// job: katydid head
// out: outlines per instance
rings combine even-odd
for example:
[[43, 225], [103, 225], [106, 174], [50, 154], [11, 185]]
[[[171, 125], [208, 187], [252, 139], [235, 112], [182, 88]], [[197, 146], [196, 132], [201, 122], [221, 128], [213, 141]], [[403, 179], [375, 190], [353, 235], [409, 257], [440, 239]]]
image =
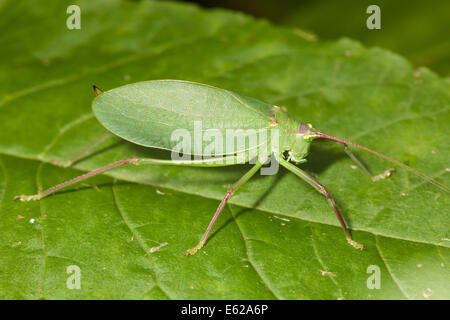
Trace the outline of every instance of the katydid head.
[[295, 136], [295, 142], [290, 151], [289, 152], [289, 160], [295, 163], [301, 163], [305, 161], [304, 158], [308, 155], [310, 147], [311, 142], [316, 136], [315, 132], [316, 130], [312, 128], [312, 125], [310, 124], [301, 123], [299, 128]]

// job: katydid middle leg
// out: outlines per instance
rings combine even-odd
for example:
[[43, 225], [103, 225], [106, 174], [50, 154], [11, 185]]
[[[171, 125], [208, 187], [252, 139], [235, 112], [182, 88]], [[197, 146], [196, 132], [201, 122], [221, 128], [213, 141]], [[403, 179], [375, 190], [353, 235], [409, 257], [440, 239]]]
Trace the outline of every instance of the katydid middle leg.
[[300, 169], [296, 166], [286, 160], [280, 159], [280, 164], [293, 173], [305, 181], [312, 186], [318, 191], [325, 196], [331, 205], [344, 231], [347, 240], [350, 245], [357, 249], [363, 249], [363, 246], [352, 239], [350, 233], [342, 216], [334, 200], [326, 188], [316, 180], [304, 171]]
[[262, 163], [258, 161], [251, 169], [234, 184], [232, 186], [227, 192], [225, 196], [220, 203], [204, 234], [201, 239], [199, 243], [194, 247], [186, 251], [186, 256], [193, 255], [199, 250], [203, 247], [206, 242], [207, 238], [224, 207], [229, 198], [236, 192], [238, 188], [245, 184], [262, 166]]
[[103, 134], [76, 154], [68, 160], [62, 164], [65, 167], [69, 167], [83, 158], [83, 156], [89, 153], [92, 149], [100, 144], [113, 135], [112, 133], [108, 131]]

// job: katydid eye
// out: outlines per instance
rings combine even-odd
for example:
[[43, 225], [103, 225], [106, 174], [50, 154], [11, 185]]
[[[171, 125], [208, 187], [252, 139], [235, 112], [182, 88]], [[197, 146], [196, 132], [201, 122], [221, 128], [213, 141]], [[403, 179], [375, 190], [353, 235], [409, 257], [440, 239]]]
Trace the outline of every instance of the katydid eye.
[[310, 132], [310, 128], [307, 124], [301, 123], [298, 131], [299, 134], [306, 134]]

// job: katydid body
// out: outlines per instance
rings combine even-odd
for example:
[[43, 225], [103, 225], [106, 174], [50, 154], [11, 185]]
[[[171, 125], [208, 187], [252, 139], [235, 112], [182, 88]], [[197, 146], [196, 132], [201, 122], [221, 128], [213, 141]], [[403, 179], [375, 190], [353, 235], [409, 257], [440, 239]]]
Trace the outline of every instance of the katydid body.
[[[194, 248], [187, 250], [186, 255], [193, 255], [205, 244], [214, 224], [229, 198], [244, 184], [261, 169], [268, 159], [275, 161], [308, 183], [325, 197], [331, 205], [344, 231], [348, 243], [359, 250], [364, 247], [353, 240], [342, 216], [332, 196], [325, 187], [296, 165], [306, 161], [310, 146], [314, 139], [326, 139], [333, 140], [343, 145], [346, 152], [365, 173], [371, 175], [369, 169], [349, 150], [348, 145], [363, 149], [398, 165], [449, 193], [449, 188], [398, 161], [375, 151], [346, 140], [330, 136], [315, 129], [310, 125], [291, 118], [280, 108], [243, 95], [226, 90], [193, 82], [174, 80], [157, 80], [137, 83], [121, 87], [99, 94], [95, 86], [96, 97], [93, 103], [93, 111], [98, 120], [109, 132], [133, 143], [144, 146], [179, 152], [179, 141], [173, 139], [173, 133], [181, 128], [193, 138], [183, 145], [193, 147], [187, 151], [184, 147], [182, 153], [191, 159], [173, 160], [164, 160], [144, 158], [130, 158], [115, 162], [31, 196], [23, 195], [14, 197], [23, 201], [39, 200], [65, 187], [120, 166], [130, 164], [160, 164], [208, 167], [232, 165], [249, 161], [255, 165], [229, 189], [217, 209], [201, 240]], [[195, 140], [199, 133], [212, 132], [211, 136], [216, 136], [227, 130], [238, 130], [245, 143], [228, 145], [228, 141], [216, 140], [213, 154], [204, 151], [212, 145], [208, 142]]]

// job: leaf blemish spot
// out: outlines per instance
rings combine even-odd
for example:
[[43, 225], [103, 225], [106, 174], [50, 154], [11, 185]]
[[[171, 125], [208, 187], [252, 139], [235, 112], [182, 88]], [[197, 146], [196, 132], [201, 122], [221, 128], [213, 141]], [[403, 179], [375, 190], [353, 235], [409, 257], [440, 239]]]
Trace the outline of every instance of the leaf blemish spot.
[[22, 241], [17, 241], [19, 242], [12, 243], [11, 247], [14, 248], [15, 248], [21, 245], [22, 243]]
[[433, 291], [429, 288], [428, 288], [422, 292], [423, 297], [427, 299], [433, 294]]

